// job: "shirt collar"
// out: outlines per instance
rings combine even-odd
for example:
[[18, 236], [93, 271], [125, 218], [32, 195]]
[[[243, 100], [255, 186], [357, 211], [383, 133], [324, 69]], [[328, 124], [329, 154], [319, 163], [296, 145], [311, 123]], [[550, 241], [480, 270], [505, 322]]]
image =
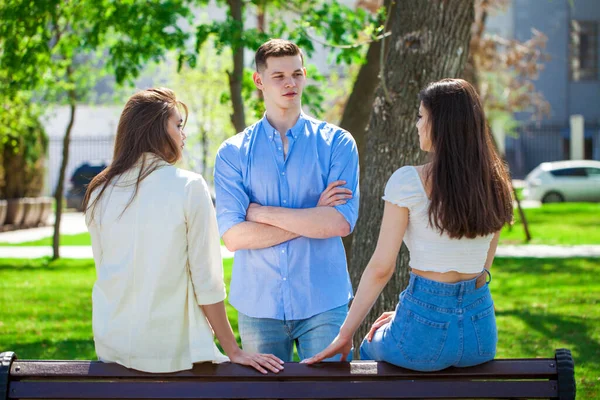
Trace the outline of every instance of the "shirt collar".
[[[297, 121], [291, 129], [285, 133], [291, 132], [292, 138], [296, 139], [303, 131], [306, 120], [306, 116], [303, 111], [301, 111]], [[261, 121], [263, 127], [269, 139], [269, 140], [273, 140], [273, 135], [279, 133], [269, 122], [267, 118], [267, 113], [265, 112]]]

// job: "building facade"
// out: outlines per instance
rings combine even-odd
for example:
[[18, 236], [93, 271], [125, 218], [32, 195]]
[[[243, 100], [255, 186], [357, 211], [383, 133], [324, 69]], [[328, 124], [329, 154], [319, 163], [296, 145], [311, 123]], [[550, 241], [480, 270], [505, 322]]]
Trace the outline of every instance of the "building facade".
[[[550, 105], [552, 113], [536, 123], [530, 123], [530, 113], [516, 113], [515, 118], [521, 123], [516, 137], [507, 137], [505, 143], [506, 155], [514, 177], [521, 178], [542, 162], [580, 158], [600, 160], [600, 50], [600, 0], [513, 0], [505, 13], [490, 18], [487, 31], [524, 42], [532, 36], [531, 29], [537, 29], [548, 37], [546, 52], [550, 57], [535, 84], [537, 90], [541, 92]], [[580, 150], [572, 154], [571, 146], [582, 141], [573, 137], [575, 133], [571, 126], [572, 116], [582, 116], [584, 121], [583, 138]]]

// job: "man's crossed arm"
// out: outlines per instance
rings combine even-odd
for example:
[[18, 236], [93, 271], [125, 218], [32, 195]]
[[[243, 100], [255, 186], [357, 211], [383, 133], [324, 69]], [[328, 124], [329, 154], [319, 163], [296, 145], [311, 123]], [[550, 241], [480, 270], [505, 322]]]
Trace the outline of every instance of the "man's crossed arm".
[[267, 248], [301, 236], [312, 238], [326, 238], [338, 236], [347, 236], [350, 232], [350, 225], [341, 213], [336, 210], [334, 206], [343, 204], [352, 197], [352, 192], [348, 189], [341, 187], [346, 181], [334, 181], [322, 192], [316, 208], [296, 209], [279, 207], [263, 206], [252, 203], [248, 208], [245, 221], [232, 227], [223, 234], [223, 240], [228, 250], [233, 251], [244, 249], [256, 249]]

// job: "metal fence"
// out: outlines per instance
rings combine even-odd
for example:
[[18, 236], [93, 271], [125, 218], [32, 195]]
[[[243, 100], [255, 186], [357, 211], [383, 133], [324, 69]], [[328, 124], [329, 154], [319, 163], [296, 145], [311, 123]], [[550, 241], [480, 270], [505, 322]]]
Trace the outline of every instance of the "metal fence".
[[[77, 136], [71, 138], [69, 150], [69, 161], [67, 165], [65, 180], [65, 191], [67, 190], [69, 180], [76, 168], [87, 162], [102, 162], [109, 163], [112, 157], [115, 135], [109, 136]], [[52, 195], [56, 188], [62, 160], [63, 142], [63, 138], [51, 138], [49, 142], [48, 156], [46, 174], [45, 195]]]
[[[524, 125], [517, 130], [517, 137], [507, 137], [505, 145], [507, 161], [510, 167], [512, 178], [523, 179], [530, 171], [543, 162], [566, 160], [570, 159], [570, 125]], [[584, 158], [600, 160], [600, 124], [586, 124], [584, 128]]]
[[[517, 137], [506, 137], [506, 158], [511, 170], [511, 174], [513, 178], [521, 179], [534, 168], [542, 162], [565, 160], [569, 159], [570, 129], [569, 125], [524, 125], [517, 130]], [[71, 138], [69, 161], [66, 172], [66, 180], [65, 191], [67, 190], [69, 179], [77, 167], [86, 162], [110, 162], [112, 157], [115, 135], [108, 136], [77, 136]], [[52, 195], [56, 187], [62, 159], [63, 138], [51, 138], [49, 144], [49, 152], [46, 175], [45, 195]], [[584, 137], [585, 159], [591, 159], [600, 160], [600, 124], [585, 124]]]

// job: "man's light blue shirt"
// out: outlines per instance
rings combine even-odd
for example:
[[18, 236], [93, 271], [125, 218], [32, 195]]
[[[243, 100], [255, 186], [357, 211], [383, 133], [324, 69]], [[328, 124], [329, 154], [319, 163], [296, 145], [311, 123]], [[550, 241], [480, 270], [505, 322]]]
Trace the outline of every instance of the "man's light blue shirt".
[[[261, 205], [300, 209], [316, 207], [321, 194], [330, 183], [337, 180], [346, 180], [345, 187], [352, 191], [353, 197], [344, 204], [334, 207], [343, 215], [353, 231], [358, 216], [359, 194], [359, 171], [357, 147], [351, 135], [339, 127], [301, 114], [297, 122], [286, 134], [288, 141], [288, 152], [285, 158], [281, 136], [265, 117], [242, 132], [224, 142], [221, 146], [216, 157], [214, 179], [215, 183], [217, 218], [221, 236], [232, 227], [246, 220], [246, 211], [250, 203], [257, 203]], [[348, 273], [344, 248], [340, 237], [321, 239], [300, 237], [269, 248], [253, 250], [239, 250], [235, 252], [229, 301], [238, 311], [251, 317], [285, 320], [305, 319], [348, 303], [352, 296], [352, 287]]]

